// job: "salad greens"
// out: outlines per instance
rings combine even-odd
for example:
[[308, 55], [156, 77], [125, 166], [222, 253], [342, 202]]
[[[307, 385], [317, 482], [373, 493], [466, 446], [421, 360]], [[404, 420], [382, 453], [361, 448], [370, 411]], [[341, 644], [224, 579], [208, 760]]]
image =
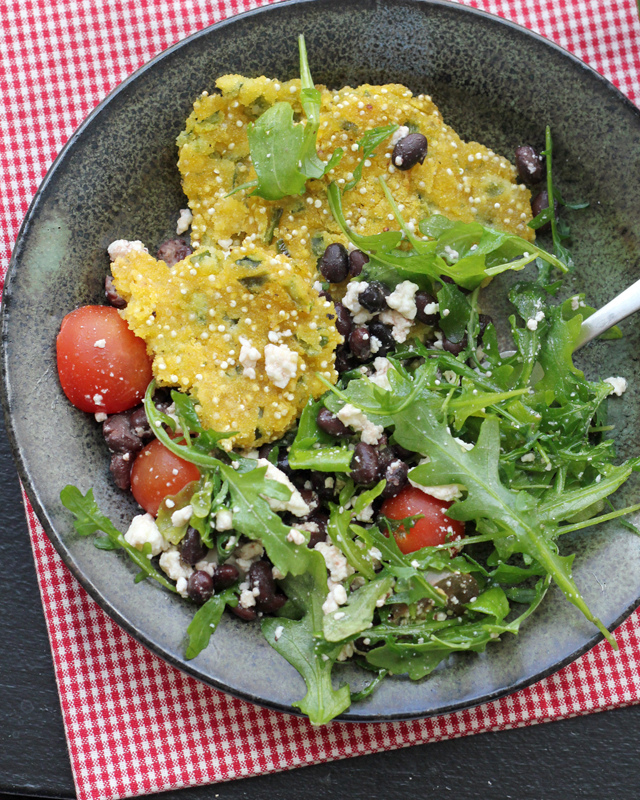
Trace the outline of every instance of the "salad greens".
[[[347, 224], [337, 183], [328, 185], [329, 210], [346, 238], [369, 257], [364, 276], [394, 289], [408, 280], [437, 297], [438, 331], [423, 325], [413, 329], [417, 334], [365, 365], [343, 372], [336, 386], [319, 375], [328, 392], [305, 406], [296, 428], [264, 455], [226, 450], [224, 441], [235, 434], [203, 428], [193, 399], [173, 389], [171, 414], [154, 404], [155, 380], [147, 388], [143, 407], [154, 435], [169, 451], [198, 467], [201, 476], [163, 503], [155, 523], [165, 544], [174, 551], [192, 526], [220, 564], [240, 560], [235, 549], [254, 542], [267, 557], [284, 604], [260, 623], [267, 642], [300, 673], [307, 691], [295, 705], [315, 724], [324, 724], [372, 693], [388, 674], [405, 674], [415, 681], [424, 678], [456, 652], [481, 652], [505, 634], [514, 635], [542, 602], [551, 583], [616, 647], [615, 639], [588, 606], [573, 575], [574, 554], [562, 550], [560, 537], [640, 510], [640, 504], [616, 510], [608, 498], [640, 468], [640, 457], [618, 464], [607, 418], [608, 381], [590, 380], [574, 365], [572, 356], [582, 321], [594, 311], [579, 294], [554, 304], [558, 284], [548, 284], [552, 268], [567, 273], [574, 266], [566, 245], [569, 229], [556, 215], [554, 201], [571, 209], [586, 205], [565, 202], [553, 181], [551, 132], [546, 130], [548, 207], [529, 224], [536, 230], [550, 222], [554, 253], [514, 235], [433, 215], [409, 226], [382, 176], [378, 181], [400, 230], [360, 236]], [[257, 179], [240, 187], [271, 201], [302, 192], [308, 179], [323, 177], [341, 157], [340, 149], [324, 164], [316, 152], [321, 97], [311, 78], [304, 40], [300, 35], [301, 106], [307, 121], [296, 124], [292, 105], [282, 101], [267, 109], [247, 131]], [[442, 543], [405, 554], [400, 545], [407, 533], [426, 516], [420, 513], [394, 520], [384, 515], [389, 477], [358, 486], [354, 461], [357, 434], [333, 436], [318, 424], [318, 412], [338, 414], [348, 404], [385, 433], [379, 448], [408, 467], [408, 481], [426, 496], [446, 496], [452, 501], [443, 520], [466, 522], [466, 537], [457, 540], [451, 527]], [[60, 500], [73, 513], [75, 530], [83, 537], [94, 535], [97, 548], [124, 550], [137, 567], [136, 582], [149, 577], [173, 593], [179, 588], [153, 565], [150, 542], [137, 549], [99, 510], [92, 493], [66, 486]], [[539, 280], [515, 283], [508, 296], [514, 311], [508, 319], [514, 350], [503, 352], [494, 325], [480, 314], [479, 288], [504, 271], [519, 271], [536, 261]], [[249, 609], [255, 597], [240, 577], [235, 585], [213, 594], [196, 612], [187, 631], [186, 659], [196, 658], [206, 648], [227, 607]], [[377, 147], [399, 128], [392, 124], [367, 131], [357, 144], [362, 157], [344, 191], [355, 188]], [[296, 519], [290, 508], [301, 487], [316, 489], [322, 503], [319, 514]], [[352, 658], [374, 677], [357, 691], [335, 677], [340, 664]], [[283, 209], [274, 206], [264, 240], [270, 244]], [[321, 530], [318, 521], [327, 527], [312, 548], [309, 539]], [[190, 507], [188, 522], [174, 512]], [[445, 338], [456, 353], [442, 349]]]

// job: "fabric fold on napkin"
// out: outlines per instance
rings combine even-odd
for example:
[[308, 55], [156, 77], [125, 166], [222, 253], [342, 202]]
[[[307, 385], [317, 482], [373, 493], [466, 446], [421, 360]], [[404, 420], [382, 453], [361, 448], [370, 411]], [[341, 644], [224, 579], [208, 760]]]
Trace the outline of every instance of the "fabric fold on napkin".
[[[234, 779], [416, 744], [540, 723], [640, 702], [640, 658], [639, 611], [631, 615], [615, 634], [621, 648], [617, 653], [603, 643], [549, 678], [505, 698], [465, 711], [411, 722], [364, 724], [335, 722], [323, 728], [313, 728], [307, 720], [258, 707], [215, 690], [177, 671], [140, 645], [106, 616], [73, 578], [49, 542], [25, 498], [34, 557], [50, 639], [72, 767], [79, 800], [107, 800]], [[126, 0], [114, 5], [38, 0], [28, 4], [7, 0], [2, 11], [0, 78], [5, 103], [0, 111], [0, 154], [6, 179], [0, 187], [4, 223], [0, 235], [0, 276], [4, 276], [17, 231], [40, 180], [70, 134], [98, 102], [131, 72], [177, 40], [229, 15], [267, 3], [253, 0], [166, 0]], [[635, 0], [617, 0], [589, 4], [579, 0], [471, 0], [466, 4], [495, 13], [532, 28], [567, 48], [609, 78], [635, 103], [640, 99], [640, 28]]]

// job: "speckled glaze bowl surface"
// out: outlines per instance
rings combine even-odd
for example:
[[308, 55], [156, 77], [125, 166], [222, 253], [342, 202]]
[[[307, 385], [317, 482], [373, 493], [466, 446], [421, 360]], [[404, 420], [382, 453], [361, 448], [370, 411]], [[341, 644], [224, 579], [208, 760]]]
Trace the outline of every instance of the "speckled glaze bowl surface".
[[[178, 668], [234, 695], [287, 711], [305, 693], [301, 677], [263, 640], [258, 627], [225, 617], [209, 648], [189, 663], [183, 660], [185, 632], [194, 608], [148, 581], [134, 587], [135, 568], [123, 554], [104, 553], [74, 534], [69, 515], [58, 499], [65, 483], [94, 489], [99, 506], [124, 530], [138, 508], [109, 481], [107, 450], [94, 419], [70, 406], [57, 383], [54, 341], [63, 316], [79, 305], [103, 302], [103, 280], [108, 268], [107, 246], [113, 239], [141, 239], [152, 249], [174, 233], [178, 209], [185, 205], [177, 169], [175, 140], [196, 96], [225, 72], [293, 78], [298, 70], [297, 33], [305, 33], [314, 80], [336, 88], [346, 84], [397, 82], [433, 97], [445, 118], [464, 138], [477, 140], [510, 158], [519, 143], [543, 144], [545, 124], [550, 124], [555, 138], [557, 182], [567, 197], [589, 199], [591, 208], [573, 216], [573, 253], [578, 267], [566, 288], [586, 290], [593, 305], [601, 305], [640, 275], [640, 114], [614, 87], [566, 52], [519, 27], [471, 9], [443, 2], [411, 0], [303, 0], [266, 7], [201, 31], [163, 53], [122, 84], [81, 126], [51, 169], [32, 204], [16, 245], [5, 291], [2, 323], [4, 400], [8, 428], [22, 480], [49, 537], [69, 568], [105, 611], [136, 638]], [[388, 680], [368, 699], [344, 715], [349, 720], [403, 719], [463, 708], [498, 697], [542, 677], [578, 656], [601, 637], [554, 589], [517, 638], [509, 636], [482, 655], [457, 655], [425, 681], [414, 683], [400, 676]], [[640, 592], [640, 539], [614, 522], [562, 543], [578, 552], [574, 574], [589, 604], [608, 626], [615, 626], [638, 605]], [[593, 343], [576, 360], [591, 375], [623, 375], [630, 379], [627, 395], [610, 403], [621, 458], [640, 452], [637, 429], [640, 406], [640, 337], [635, 320], [625, 322], [623, 341]], [[505, 319], [507, 278], [501, 277], [490, 286], [484, 305], [491, 314]], [[367, 676], [347, 666], [335, 676], [360, 689]], [[617, 503], [640, 501], [639, 483], [631, 480]]]

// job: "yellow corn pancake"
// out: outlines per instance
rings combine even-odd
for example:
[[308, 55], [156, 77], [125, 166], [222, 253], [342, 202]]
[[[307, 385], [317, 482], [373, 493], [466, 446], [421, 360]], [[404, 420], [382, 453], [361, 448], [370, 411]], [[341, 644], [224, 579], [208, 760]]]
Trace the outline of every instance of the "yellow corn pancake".
[[128, 304], [121, 314], [135, 334], [145, 340], [153, 362], [153, 372], [160, 386], [175, 386], [193, 395], [203, 425], [221, 431], [238, 431], [237, 435], [223, 442], [225, 447], [251, 447], [278, 439], [292, 426], [310, 397], [316, 398], [326, 391], [316, 372], [335, 384], [335, 349], [342, 339], [334, 324], [335, 307], [316, 292], [309, 272], [290, 258], [259, 245], [249, 243], [226, 252], [217, 247], [202, 247], [172, 268], [137, 249], [116, 258], [111, 267], [116, 288]]
[[439, 213], [453, 220], [480, 223], [534, 241], [534, 233], [526, 224], [531, 220], [530, 191], [516, 181], [516, 170], [508, 161], [477, 142], [465, 143], [443, 119], [429, 96], [413, 94], [401, 85], [347, 87], [335, 92], [320, 86], [322, 101], [317, 151], [326, 162], [338, 147], [344, 150], [342, 161], [321, 180], [308, 180], [304, 194], [273, 201], [250, 196], [251, 189], [227, 196], [231, 190], [257, 177], [249, 155], [247, 125], [277, 101], [289, 101], [297, 117], [304, 118], [299, 100], [300, 81], [280, 82], [263, 77], [251, 79], [229, 74], [216, 81], [221, 94], [204, 94], [197, 100], [184, 132], [178, 137], [180, 173], [193, 216], [192, 241], [203, 246], [220, 243], [224, 247], [249, 239], [273, 244], [281, 239], [298, 266], [312, 271], [329, 242], [348, 243], [330, 214], [326, 194], [328, 182], [335, 181], [342, 189], [361, 159], [357, 143], [367, 130], [394, 123], [428, 137], [428, 154], [423, 164], [406, 171], [397, 170], [391, 162], [393, 138], [387, 139], [365, 163], [362, 178], [353, 190], [344, 192], [343, 207], [348, 223], [358, 233], [368, 235], [399, 228], [377, 180], [382, 174], [411, 230], [428, 214]]

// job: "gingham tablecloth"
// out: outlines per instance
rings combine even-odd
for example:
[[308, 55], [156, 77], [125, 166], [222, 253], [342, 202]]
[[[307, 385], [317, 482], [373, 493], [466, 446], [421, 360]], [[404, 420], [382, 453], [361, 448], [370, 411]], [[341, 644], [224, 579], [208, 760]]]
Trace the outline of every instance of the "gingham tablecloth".
[[[214, 690], [178, 672], [136, 642], [109, 619], [74, 580], [50, 544], [27, 501], [26, 508], [78, 798], [82, 800], [123, 797], [232, 779], [414, 744], [554, 720], [640, 702], [640, 611], [632, 615], [618, 631], [619, 653], [602, 644], [548, 679], [499, 701], [447, 716], [403, 723], [357, 724], [336, 723], [314, 730], [306, 720], [262, 709]], [[0, 273], [3, 277], [18, 228], [37, 186], [65, 141], [94, 106], [127, 75], [165, 48], [189, 34], [227, 16], [264, 4], [253, 0], [0, 0], [0, 128], [1, 198]], [[640, 100], [640, 25], [634, 0], [473, 0], [469, 4], [509, 18], [537, 31], [575, 53], [613, 81], [633, 102]]]

